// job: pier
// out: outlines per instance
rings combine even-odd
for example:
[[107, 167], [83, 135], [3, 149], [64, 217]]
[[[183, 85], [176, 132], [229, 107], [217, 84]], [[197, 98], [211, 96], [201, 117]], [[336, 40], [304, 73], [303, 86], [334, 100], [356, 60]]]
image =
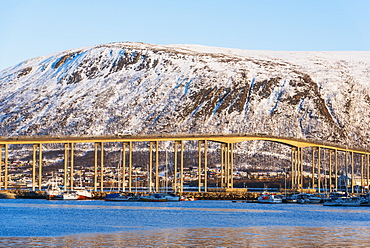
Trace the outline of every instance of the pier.
[[[178, 194], [184, 193], [184, 155], [185, 151], [184, 143], [188, 141], [197, 142], [198, 148], [198, 184], [197, 191], [205, 193], [209, 192], [208, 181], [208, 149], [211, 142], [219, 145], [220, 157], [220, 189], [234, 189], [233, 179], [234, 165], [234, 147], [236, 143], [255, 140], [284, 144], [291, 149], [291, 164], [289, 174], [290, 190], [301, 191], [307, 181], [303, 155], [311, 153], [311, 178], [309, 183], [313, 189], [315, 185], [319, 194], [322, 190], [322, 180], [328, 180], [329, 191], [338, 190], [339, 164], [338, 156], [344, 157], [345, 166], [350, 172], [351, 178], [349, 183], [351, 192], [355, 192], [355, 169], [360, 172], [360, 183], [361, 191], [369, 188], [370, 169], [369, 157], [370, 151], [360, 148], [338, 146], [328, 142], [280, 137], [261, 134], [220, 134], [216, 135], [147, 135], [143, 136], [123, 135], [91, 137], [77, 136], [45, 136], [23, 137], [0, 137], [0, 144], [0, 176], [0, 187], [6, 191], [9, 187], [9, 145], [32, 145], [32, 191], [41, 190], [43, 175], [43, 144], [64, 144], [64, 174], [63, 181], [65, 190], [69, 189], [73, 190], [74, 182], [75, 157], [74, 150], [75, 145], [81, 143], [92, 143], [94, 147], [94, 174], [93, 191], [98, 192], [104, 192], [105, 143], [117, 143], [122, 147], [121, 152], [122, 175], [128, 175], [120, 179], [123, 186], [127, 180], [126, 192], [133, 192], [133, 143], [138, 142], [146, 142], [149, 147], [149, 169], [147, 187], [149, 192], [159, 192], [160, 188], [159, 181], [159, 142], [173, 142], [173, 174], [178, 176], [174, 176], [171, 189]], [[328, 170], [323, 176], [322, 167], [322, 161], [324, 156], [329, 161]]]

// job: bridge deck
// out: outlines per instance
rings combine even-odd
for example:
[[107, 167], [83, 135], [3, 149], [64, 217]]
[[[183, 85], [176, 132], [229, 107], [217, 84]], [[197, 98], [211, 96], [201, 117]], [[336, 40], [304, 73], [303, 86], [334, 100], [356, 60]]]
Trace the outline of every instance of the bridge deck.
[[282, 137], [259, 134], [250, 135], [248, 134], [226, 134], [224, 135], [216, 134], [182, 135], [149, 135], [137, 136], [127, 135], [105, 136], [38, 136], [26, 137], [22, 136], [16, 137], [0, 137], [0, 144], [42, 144], [65, 143], [83, 143], [106, 142], [138, 142], [161, 141], [177, 141], [204, 140], [222, 143], [238, 143], [240, 142], [258, 140], [275, 142], [287, 145], [293, 147], [298, 147], [302, 148], [307, 147], [317, 147], [342, 151], [354, 152], [361, 154], [370, 154], [370, 151], [365, 149], [346, 146], [341, 146], [334, 144], [321, 141], [306, 140], [302, 139], [297, 139], [289, 137]]

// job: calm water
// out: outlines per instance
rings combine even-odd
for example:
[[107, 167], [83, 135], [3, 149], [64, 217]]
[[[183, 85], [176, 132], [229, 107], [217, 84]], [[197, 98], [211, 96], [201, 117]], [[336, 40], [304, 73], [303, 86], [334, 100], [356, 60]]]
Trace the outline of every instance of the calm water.
[[18, 199], [0, 199], [0, 247], [14, 246], [21, 247], [200, 247], [256, 247], [260, 246], [273, 247], [339, 247], [370, 247], [370, 207], [325, 207], [321, 205], [309, 205], [287, 204], [269, 205], [249, 203], [234, 203], [227, 201], [168, 202], [162, 203], [86, 201], [57, 201]]

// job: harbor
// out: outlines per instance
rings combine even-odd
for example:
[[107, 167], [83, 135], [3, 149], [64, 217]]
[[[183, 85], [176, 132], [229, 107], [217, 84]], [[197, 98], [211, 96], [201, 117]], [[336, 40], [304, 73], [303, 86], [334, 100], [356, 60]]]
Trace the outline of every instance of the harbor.
[[[245, 190], [235, 190], [237, 191], [227, 192], [226, 191], [220, 192], [221, 191], [215, 192], [184, 192], [179, 195], [184, 196], [190, 198], [195, 198], [201, 200], [238, 200], [253, 199], [258, 197], [258, 193], [254, 192], [249, 192], [249, 193]], [[14, 199], [18, 198], [27, 199], [46, 199], [46, 191], [17, 190], [0, 190], [0, 199]], [[93, 200], [104, 200], [107, 194], [117, 193], [119, 192], [113, 191], [102, 192], [98, 191], [94, 193]], [[139, 192], [136, 194], [145, 194], [148, 192]], [[128, 192], [124, 194], [129, 194]]]

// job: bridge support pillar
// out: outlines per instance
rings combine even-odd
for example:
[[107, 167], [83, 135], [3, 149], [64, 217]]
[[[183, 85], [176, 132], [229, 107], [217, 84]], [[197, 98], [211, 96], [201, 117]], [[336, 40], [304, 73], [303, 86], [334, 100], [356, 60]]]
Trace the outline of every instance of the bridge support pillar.
[[338, 188], [338, 151], [336, 148], [335, 153], [335, 189], [337, 192]]
[[155, 192], [159, 192], [159, 143], [157, 140], [155, 143]]
[[72, 142], [70, 145], [70, 189], [73, 190], [74, 188], [74, 145]]
[[228, 188], [233, 188], [233, 180], [234, 162], [234, 144], [230, 144], [229, 142], [228, 147], [228, 161], [229, 165], [228, 167], [229, 171], [228, 173], [229, 175]]
[[68, 186], [70, 190], [73, 190], [74, 184], [74, 143], [64, 144], [64, 190], [67, 190]]
[[[201, 188], [203, 185], [204, 189], [204, 192], [207, 192], [208, 167], [207, 164], [207, 141], [205, 140], [203, 141], [198, 141], [198, 192], [201, 192]], [[204, 173], [204, 178], [202, 181], [202, 170]], [[202, 154], [202, 147], [203, 149], [203, 157]]]
[[122, 185], [122, 191], [125, 192], [126, 190], [126, 169], [127, 165], [126, 156], [126, 151], [127, 143], [125, 142], [122, 143], [121, 155], [122, 161], [120, 161], [121, 165], [121, 173], [120, 171], [121, 177], [121, 182], [118, 183]]
[[7, 190], [8, 188], [9, 177], [8, 174], [8, 169], [9, 165], [8, 161], [9, 155], [8, 146], [6, 143], [5, 148], [5, 156], [4, 161], [5, 159], [4, 164], [5, 168], [4, 169], [4, 189]]
[[95, 193], [97, 191], [98, 183], [98, 151], [99, 143], [94, 143], [94, 189]]
[[318, 147], [317, 156], [318, 161], [317, 168], [318, 168], [317, 170], [318, 172], [317, 171], [318, 179], [317, 187], [318, 189], [318, 193], [321, 193], [321, 149], [322, 148]]
[[184, 141], [181, 141], [181, 145], [180, 148], [181, 146], [180, 157], [180, 190], [178, 190], [182, 193], [183, 192], [184, 178]]
[[[8, 157], [6, 153], [7, 147], [9, 145], [0, 145], [0, 184], [0, 190], [3, 186], [4, 189], [7, 189], [7, 176], [6, 176], [8, 168], [7, 161], [7, 157]], [[3, 162], [3, 149], [5, 146], [4, 163], [4, 171], [3, 170], [3, 166], [2, 168]], [[3, 171], [4, 173], [3, 175]]]
[[317, 148], [316, 147], [312, 147], [312, 170], [311, 172], [312, 176], [311, 174], [312, 183], [311, 181], [312, 187], [313, 189], [315, 186], [315, 175], [314, 177], [315, 173], [315, 153], [317, 152]]
[[152, 177], [153, 173], [153, 144], [154, 146], [155, 142], [149, 142], [149, 172], [148, 170], [149, 175], [148, 186], [149, 192], [152, 192], [153, 185], [153, 181]]
[[302, 149], [303, 148], [299, 147], [297, 149], [297, 155], [298, 179], [298, 189], [302, 189], [303, 187], [304, 180], [303, 169], [303, 154]]
[[39, 147], [39, 173], [38, 182], [39, 190], [43, 189], [42, 188], [42, 174], [43, 176], [42, 171], [43, 160], [42, 157], [43, 157], [42, 154], [42, 145], [40, 142]]
[[202, 160], [201, 153], [201, 147], [202, 141], [198, 141], [198, 192], [201, 192], [201, 176], [202, 172], [201, 169], [202, 171], [201, 164]]
[[302, 153], [301, 148], [297, 147], [293, 147], [291, 151], [292, 166], [291, 167], [291, 173], [292, 179], [291, 177], [292, 183], [292, 189], [293, 189], [297, 190], [301, 188], [302, 182], [303, 180], [302, 175], [303, 177], [302, 168], [303, 170], [302, 163]]
[[332, 162], [333, 152], [334, 152], [333, 150], [329, 150], [329, 190], [330, 194], [332, 191], [332, 187], [333, 189], [332, 184]]
[[100, 191], [103, 192], [104, 190], [104, 143], [102, 142], [96, 142], [94, 145], [94, 187], [94, 191], [97, 191], [98, 187], [98, 176], [99, 178], [98, 171], [98, 155], [99, 149], [98, 149], [100, 146]]
[[178, 147], [180, 142], [179, 141], [175, 141], [174, 144], [174, 164], [173, 177], [173, 181], [172, 188], [175, 194], [176, 193], [178, 192], [177, 173], [178, 175]]
[[100, 191], [103, 192], [104, 190], [104, 144], [105, 143], [101, 142], [100, 147], [101, 147], [100, 158], [100, 166], [101, 170], [100, 175]]
[[227, 143], [222, 143], [221, 146], [221, 187], [224, 188], [232, 188], [233, 186], [233, 144]]
[[361, 193], [364, 193], [364, 186], [365, 188], [364, 179], [364, 163], [365, 155], [361, 155]]
[[[120, 174], [121, 173], [122, 174], [121, 178], [121, 182], [118, 182], [122, 184], [122, 189], [125, 193], [126, 189], [126, 171], [128, 171], [128, 191], [131, 192], [132, 192], [132, 142], [123, 142], [122, 145], [122, 160], [121, 162], [122, 166]], [[127, 157], [127, 147], [128, 149], [128, 153], [129, 153]]]
[[159, 192], [159, 142], [157, 141], [153, 141], [149, 143], [149, 157], [150, 155], [149, 162], [149, 192], [152, 192], [153, 190], [152, 174], [153, 166], [153, 145], [155, 148], [155, 181], [154, 185], [155, 189], [155, 192]]
[[293, 147], [292, 150], [292, 189], [298, 190], [302, 188], [303, 186], [303, 161], [303, 157], [302, 148], [298, 147]]
[[291, 163], [292, 161], [291, 168], [291, 181], [292, 189], [296, 189], [296, 180], [295, 182], [296, 176], [296, 167], [295, 169], [296, 164], [295, 160], [296, 158], [295, 154], [296, 152], [296, 148], [294, 147], [292, 148], [291, 149]]
[[349, 160], [348, 155], [349, 157], [349, 153], [347, 150], [345, 153], [345, 188], [347, 193], [348, 191], [348, 187], [349, 183], [348, 178], [349, 180], [348, 175], [348, 166]]
[[[173, 182], [173, 187], [172, 185], [173, 190], [175, 193], [179, 192], [183, 192], [183, 160], [184, 153], [183, 149], [184, 149], [183, 141], [175, 141], [174, 144], [174, 163]], [[179, 173], [178, 163], [179, 158], [178, 157], [178, 153], [180, 149], [180, 171]], [[178, 179], [178, 173], [180, 176]], [[179, 178], [180, 182], [178, 180]]]
[[33, 144], [33, 148], [32, 163], [32, 191], [35, 191], [36, 189], [36, 171], [37, 155], [37, 145], [35, 144]]
[[131, 194], [132, 190], [132, 179], [133, 163], [133, 151], [132, 142], [130, 142], [132, 141], [128, 142], [129, 152], [128, 163], [129, 167], [128, 165], [129, 177], [129, 191]]
[[355, 180], [354, 175], [354, 170], [355, 172], [354, 167], [355, 166], [354, 159], [354, 152], [351, 152], [351, 193], [354, 193]]
[[369, 183], [370, 171], [369, 154], [366, 154], [366, 172], [367, 170], [366, 175], [366, 182], [368, 189], [368, 193], [370, 189], [369, 186], [370, 188]]
[[226, 184], [225, 183], [226, 179], [225, 178], [225, 150], [224, 152], [225, 148], [225, 143], [221, 143], [221, 155], [220, 172], [220, 186], [221, 188], [225, 188]]
[[102, 141], [100, 144], [100, 191], [103, 192], [104, 190], [104, 144]]
[[35, 144], [33, 145], [32, 166], [32, 190], [35, 191], [36, 189], [36, 174], [37, 154], [37, 146], [39, 149], [39, 159], [38, 164], [39, 168], [38, 173], [38, 189], [41, 190], [42, 186], [42, 144]]
[[68, 184], [68, 161], [69, 157], [68, 154], [69, 144], [64, 144], [64, 173], [63, 171], [64, 178], [63, 182], [64, 190], [65, 191], [67, 190]]

